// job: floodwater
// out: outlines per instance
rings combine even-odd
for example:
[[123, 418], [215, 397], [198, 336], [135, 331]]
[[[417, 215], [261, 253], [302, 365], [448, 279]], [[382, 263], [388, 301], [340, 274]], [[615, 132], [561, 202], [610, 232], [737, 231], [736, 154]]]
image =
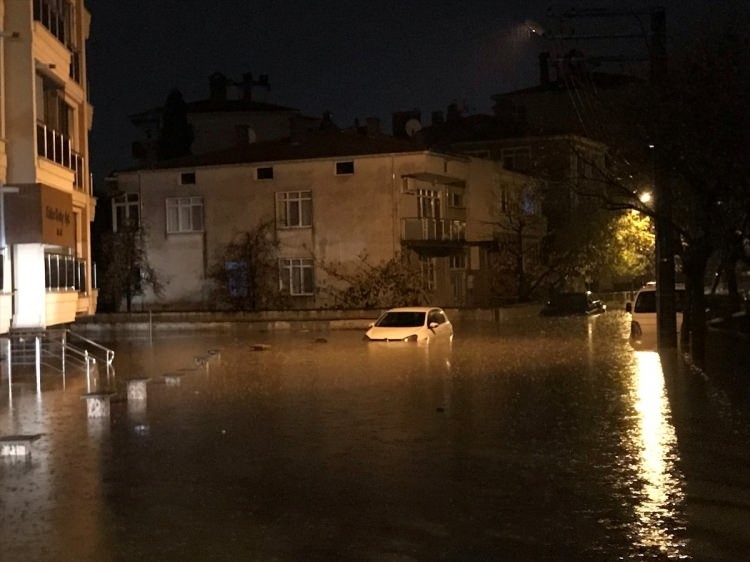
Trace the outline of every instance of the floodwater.
[[[3, 378], [0, 397], [0, 434], [42, 434], [28, 459], [0, 458], [0, 561], [296, 561], [711, 560], [747, 560], [750, 553], [750, 422], [747, 396], [728, 392], [673, 356], [633, 350], [626, 341], [627, 319], [623, 313], [611, 312], [594, 318], [530, 318], [515, 324], [478, 323], [457, 326], [453, 345], [367, 344], [357, 331], [290, 333], [176, 333], [108, 342], [116, 351], [115, 374], [44, 374], [40, 393], [32, 377]], [[83, 395], [90, 388], [116, 390], [109, 418], [89, 420]], [[127, 400], [127, 379], [149, 377], [146, 401]]]

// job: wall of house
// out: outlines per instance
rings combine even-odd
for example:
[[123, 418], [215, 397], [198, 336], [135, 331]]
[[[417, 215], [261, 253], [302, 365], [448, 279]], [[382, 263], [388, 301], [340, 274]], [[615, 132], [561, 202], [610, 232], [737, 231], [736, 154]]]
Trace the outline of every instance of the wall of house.
[[[204, 308], [212, 306], [209, 271], [222, 254], [224, 247], [240, 233], [254, 228], [263, 221], [276, 220], [276, 193], [295, 191], [312, 192], [313, 223], [310, 228], [276, 228], [279, 258], [314, 258], [316, 288], [341, 285], [325, 270], [351, 271], [357, 268], [363, 256], [371, 266], [389, 260], [402, 251], [401, 220], [418, 216], [416, 193], [402, 190], [402, 176], [418, 173], [429, 173], [463, 179], [471, 185], [465, 192], [475, 194], [477, 210], [452, 209], [443, 201], [444, 217], [465, 219], [468, 213], [476, 221], [481, 220], [486, 192], [496, 189], [500, 170], [495, 164], [480, 159], [447, 157], [433, 153], [410, 153], [261, 163], [263, 167], [272, 166], [275, 174], [272, 180], [256, 180], [256, 165], [246, 164], [193, 169], [151, 170], [121, 173], [118, 180], [120, 190], [140, 193], [143, 223], [147, 233], [149, 259], [165, 289], [162, 300], [147, 292], [140, 303], [147, 307]], [[202, 197], [204, 205], [205, 232], [173, 234], [166, 233], [165, 202], [167, 197]], [[450, 278], [449, 258], [445, 254], [436, 258], [437, 285], [435, 293], [440, 302], [451, 304], [455, 301]], [[291, 306], [302, 308], [320, 307], [330, 304], [323, 292], [313, 297], [294, 297]], [[355, 174], [336, 175], [336, 161], [354, 160]], [[183, 172], [195, 172], [195, 184], [180, 185], [180, 177]]]

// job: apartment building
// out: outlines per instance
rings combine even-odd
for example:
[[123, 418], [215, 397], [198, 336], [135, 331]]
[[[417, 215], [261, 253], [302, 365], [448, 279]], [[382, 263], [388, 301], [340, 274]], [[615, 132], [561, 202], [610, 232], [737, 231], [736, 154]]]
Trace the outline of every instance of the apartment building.
[[485, 246], [494, 240], [500, 194], [528, 189], [532, 179], [505, 169], [496, 162], [464, 155], [418, 148], [416, 144], [364, 129], [344, 132], [330, 129], [276, 141], [244, 144], [231, 149], [158, 163], [157, 168], [120, 171], [113, 180], [113, 229], [123, 219], [137, 217], [148, 234], [148, 258], [165, 288], [161, 298], [147, 292], [141, 302], [147, 308], [213, 309], [210, 269], [222, 256], [222, 249], [239, 233], [270, 219], [278, 246], [278, 291], [287, 297], [288, 307], [298, 309], [321, 308], [332, 304], [320, 287], [336, 283], [323, 263], [354, 268], [363, 254], [372, 266], [402, 255], [418, 265], [424, 285], [434, 302], [449, 306], [482, 306], [490, 301]]
[[89, 31], [90, 15], [82, 0], [0, 0], [0, 183], [0, 251], [2, 255], [2, 294], [0, 298], [0, 331], [38, 329], [73, 322], [77, 316], [94, 314], [98, 295], [93, 282], [89, 232], [95, 206], [89, 172], [88, 135], [92, 121], [92, 108], [88, 101], [85, 46]]

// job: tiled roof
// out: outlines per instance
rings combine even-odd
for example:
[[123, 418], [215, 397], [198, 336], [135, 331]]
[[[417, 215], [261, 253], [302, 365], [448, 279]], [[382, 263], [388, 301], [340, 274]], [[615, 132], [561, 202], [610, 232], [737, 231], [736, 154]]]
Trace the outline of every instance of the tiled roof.
[[279, 140], [245, 144], [219, 151], [181, 157], [154, 163], [150, 168], [163, 169], [208, 166], [323, 158], [335, 158], [382, 154], [415, 152], [425, 149], [412, 141], [398, 139], [383, 134], [374, 136], [353, 132], [343, 132], [335, 130], [309, 132], [295, 139], [287, 138]]

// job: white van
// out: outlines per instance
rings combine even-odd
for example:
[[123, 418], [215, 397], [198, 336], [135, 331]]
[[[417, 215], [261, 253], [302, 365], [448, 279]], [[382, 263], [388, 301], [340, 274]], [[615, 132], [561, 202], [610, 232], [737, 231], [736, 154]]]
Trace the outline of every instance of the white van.
[[[656, 283], [649, 283], [637, 292], [634, 302], [626, 304], [626, 311], [631, 313], [630, 341], [656, 345], [657, 337], [656, 304]], [[677, 333], [679, 334], [682, 325], [685, 300], [685, 286], [679, 283], [675, 288], [675, 296]]]

